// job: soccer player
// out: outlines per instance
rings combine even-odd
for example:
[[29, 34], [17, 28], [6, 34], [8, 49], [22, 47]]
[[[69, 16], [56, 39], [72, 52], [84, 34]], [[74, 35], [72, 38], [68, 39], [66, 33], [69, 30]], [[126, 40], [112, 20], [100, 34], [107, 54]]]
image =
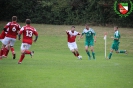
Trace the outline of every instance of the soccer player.
[[20, 58], [18, 62], [18, 64], [21, 64], [25, 56], [25, 54], [30, 54], [31, 56], [32, 58], [32, 56], [34, 52], [35, 51], [30, 51], [29, 48], [31, 47], [32, 43], [33, 39], [32, 41], [33, 35], [35, 35], [35, 39], [34, 42], [36, 42], [38, 38], [38, 33], [35, 28], [30, 25], [31, 24], [31, 20], [30, 19], [26, 19], [26, 26], [23, 26], [20, 31], [18, 35], [18, 39], [20, 40], [21, 39], [21, 35], [23, 35], [23, 38], [21, 46], [21, 54]]
[[75, 40], [77, 35], [81, 35], [79, 32], [75, 31], [75, 26], [73, 26], [72, 25], [71, 30], [66, 30], [68, 42], [68, 47], [73, 54], [77, 57], [79, 58], [77, 59], [82, 59], [82, 56], [79, 55], [78, 48]]
[[119, 34], [118, 27], [116, 25], [114, 28], [115, 34], [114, 32], [114, 37], [110, 37], [114, 40], [113, 41], [110, 52], [108, 58], [109, 59], [111, 59], [111, 57], [114, 49], [116, 52], [117, 53], [127, 53], [127, 51], [125, 50], [119, 50], [119, 45], [120, 41], [119, 43], [120, 36], [120, 32]]
[[[4, 28], [3, 30], [8, 33], [6, 35], [5, 37], [2, 41], [3, 46], [2, 44], [2, 46], [1, 53], [6, 54], [7, 51], [8, 53], [8, 48], [7, 50], [6, 45], [8, 45], [10, 41], [10, 49], [12, 53], [13, 57], [14, 60], [16, 57], [15, 51], [13, 47], [16, 40], [17, 35], [19, 30], [20, 30], [21, 27], [20, 26], [17, 22], [17, 16], [13, 16], [12, 18], [12, 22], [8, 22]], [[8, 30], [7, 31], [7, 29], [8, 29]], [[5, 57], [5, 56], [4, 55], [4, 57]]]
[[[0, 35], [0, 39], [1, 43], [2, 41], [5, 37], [6, 36], [6, 32], [3, 30]], [[2, 59], [3, 52], [0, 52], [0, 59]], [[3, 51], [2, 47], [1, 50]]]
[[85, 28], [82, 33], [82, 34], [79, 38], [80, 41], [81, 37], [82, 39], [84, 34], [86, 38], [85, 41], [85, 50], [89, 58], [88, 58], [90, 61], [91, 57], [90, 52], [88, 50], [89, 46], [92, 53], [93, 59], [95, 59], [94, 46], [94, 42], [96, 42], [96, 35], [95, 31], [91, 28], [90, 28], [88, 23], [87, 25], [86, 23]]
[[[10, 47], [10, 43], [7, 43], [9, 44], [5, 46], [7, 47], [5, 47], [7, 51], [5, 51], [4, 55], [2, 51], [0, 54], [0, 59], [2, 59], [2, 56], [8, 57], [7, 56], [9, 52]], [[2, 41], [5, 37], [7, 33], [7, 32], [3, 30], [0, 35], [0, 39], [1, 43]], [[3, 49], [2, 48], [2, 50], [3, 50]]]

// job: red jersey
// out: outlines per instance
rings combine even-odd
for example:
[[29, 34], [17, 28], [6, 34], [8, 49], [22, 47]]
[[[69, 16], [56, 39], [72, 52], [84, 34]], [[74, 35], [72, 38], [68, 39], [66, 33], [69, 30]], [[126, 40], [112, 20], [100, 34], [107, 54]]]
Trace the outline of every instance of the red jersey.
[[6, 31], [5, 33], [4, 29], [0, 35], [0, 39], [4, 39], [7, 33]]
[[80, 33], [76, 31], [72, 32], [71, 30], [66, 32], [68, 36], [68, 42], [73, 43], [71, 42], [75, 42], [76, 36], [79, 35], [80, 35]]
[[7, 32], [8, 30], [6, 37], [15, 38], [16, 39], [18, 31], [19, 31], [21, 27], [20, 26], [17, 22], [9, 22], [9, 24], [8, 22], [4, 28], [8, 29]]
[[25, 43], [32, 44], [33, 39], [32, 41], [33, 34], [37, 36], [38, 36], [38, 34], [35, 28], [29, 25], [25, 25], [27, 26], [23, 26], [20, 31], [19, 34], [23, 34], [23, 38], [22, 42]]

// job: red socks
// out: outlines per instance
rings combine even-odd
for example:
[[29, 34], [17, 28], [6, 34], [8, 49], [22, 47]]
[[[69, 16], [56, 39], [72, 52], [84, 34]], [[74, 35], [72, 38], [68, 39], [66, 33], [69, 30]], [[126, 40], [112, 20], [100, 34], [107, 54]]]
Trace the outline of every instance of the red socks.
[[25, 56], [25, 54], [22, 54], [19, 60], [19, 62], [22, 62]]
[[21, 56], [19, 60], [19, 62], [22, 62], [25, 56], [26, 53], [27, 54], [31, 54], [31, 51], [27, 50], [25, 50], [25, 54], [23, 54]]
[[31, 51], [27, 50], [25, 50], [25, 54], [31, 54]]
[[4, 48], [3, 53], [4, 56], [7, 56], [9, 52], [10, 51], [6, 48]]
[[9, 52], [8, 48], [6, 52], [5, 53], [6, 58]]
[[79, 53], [77, 52], [73, 52], [73, 53], [77, 58], [79, 55]]
[[0, 54], [1, 57], [3, 54], [3, 49], [1, 49]]
[[11, 46], [10, 49], [13, 55], [15, 53], [14, 50], [13, 46], [12, 48]]
[[77, 53], [77, 58], [79, 55], [79, 53]]
[[71, 52], [76, 56], [77, 56], [75, 52]]

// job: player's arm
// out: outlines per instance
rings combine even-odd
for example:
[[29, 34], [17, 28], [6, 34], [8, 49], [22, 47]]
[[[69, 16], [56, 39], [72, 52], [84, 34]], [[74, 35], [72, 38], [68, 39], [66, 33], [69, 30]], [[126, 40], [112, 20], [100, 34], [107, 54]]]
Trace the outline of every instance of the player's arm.
[[81, 35], [80, 33], [80, 37], [78, 39], [79, 41], [82, 37], [83, 38], [84, 33], [83, 31]]
[[5, 28], [2, 29], [6, 32], [7, 32], [7, 29]]
[[70, 31], [66, 30], [66, 33], [69, 34], [69, 32]]
[[21, 34], [23, 33], [24, 27], [22, 27], [20, 31], [18, 33], [18, 40], [22, 39], [21, 38]]
[[3, 30], [6, 32], [7, 32], [7, 28], [9, 28], [10, 22], [9, 22], [4, 26]]
[[94, 33], [94, 42], [96, 42], [96, 33]]
[[18, 35], [21, 29], [21, 27], [22, 26], [18, 25], [18, 29], [17, 34]]
[[94, 37], [94, 42], [96, 42], [96, 34]]
[[115, 38], [113, 37], [114, 40], [119, 40], [119, 38]]
[[34, 42], [36, 42], [38, 38], [38, 36], [35, 36]]
[[38, 32], [35, 31], [34, 33], [35, 37], [34, 42], [36, 42], [38, 38]]
[[80, 35], [82, 34], [78, 32], [77, 36], [78, 35]]
[[115, 40], [119, 40], [119, 38], [117, 37], [112, 37], [114, 36], [110, 37]]
[[22, 39], [21, 38], [22, 31], [19, 31], [18, 36], [18, 40]]

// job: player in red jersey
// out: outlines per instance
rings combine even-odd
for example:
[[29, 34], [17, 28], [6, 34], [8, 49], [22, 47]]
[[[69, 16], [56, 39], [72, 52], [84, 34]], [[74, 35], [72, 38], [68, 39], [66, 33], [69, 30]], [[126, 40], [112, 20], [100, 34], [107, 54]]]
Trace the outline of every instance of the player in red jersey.
[[72, 25], [71, 30], [66, 30], [68, 42], [68, 46], [71, 52], [77, 57], [79, 58], [77, 59], [82, 59], [82, 56], [80, 56], [78, 50], [77, 45], [75, 40], [77, 35], [81, 35], [79, 32], [75, 31], [75, 26], [73, 26]]
[[[5, 37], [7, 32], [6, 32], [3, 30], [0, 35], [0, 41], [2, 42]], [[0, 59], [2, 59], [3, 52], [0, 52]], [[2, 49], [1, 49], [2, 51], [4, 50]]]
[[21, 35], [23, 34], [23, 38], [21, 46], [21, 54], [20, 58], [18, 62], [18, 64], [21, 64], [25, 56], [25, 54], [30, 54], [32, 56], [34, 52], [35, 51], [30, 51], [29, 48], [31, 47], [33, 40], [32, 41], [33, 35], [35, 35], [35, 39], [34, 42], [36, 42], [38, 38], [38, 33], [34, 27], [30, 26], [31, 20], [30, 19], [26, 19], [26, 26], [23, 26], [20, 31], [18, 35], [18, 39], [20, 40], [21, 39]]
[[[10, 41], [7, 46], [6, 44], [6, 47], [5, 47], [7, 51], [5, 51], [4, 55], [3, 52], [0, 52], [0, 59], [2, 59], [2, 56], [8, 57], [7, 56], [9, 52], [10, 46]], [[0, 41], [2, 42], [5, 37], [7, 33], [7, 32], [3, 30], [0, 35]], [[8, 29], [7, 30], [8, 32]], [[2, 50], [3, 50], [3, 49], [2, 48]]]
[[[0, 51], [4, 53], [2, 54], [6, 54], [7, 50], [8, 51], [6, 47], [5, 49], [6, 45], [8, 45], [10, 41], [10, 49], [12, 53], [13, 57], [14, 60], [16, 56], [16, 55], [13, 47], [16, 40], [17, 35], [19, 30], [20, 30], [21, 27], [20, 26], [17, 22], [17, 16], [13, 16], [12, 18], [12, 22], [8, 22], [4, 28], [5, 29], [3, 30], [7, 32], [6, 37], [3, 39], [2, 44], [3, 42], [2, 49], [4, 49]], [[7, 29], [8, 29], [8, 30], [7, 31]]]

